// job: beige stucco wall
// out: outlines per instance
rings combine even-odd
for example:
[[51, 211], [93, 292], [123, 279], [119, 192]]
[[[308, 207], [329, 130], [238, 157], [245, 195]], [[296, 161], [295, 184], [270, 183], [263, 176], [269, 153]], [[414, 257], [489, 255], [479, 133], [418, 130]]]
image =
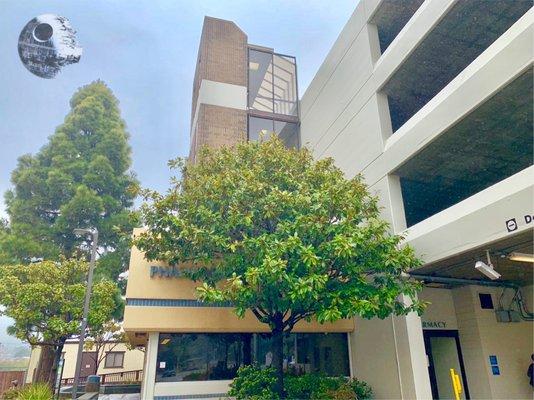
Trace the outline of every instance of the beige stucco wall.
[[419, 299], [429, 303], [425, 311], [421, 317], [423, 329], [449, 329], [453, 330], [458, 329], [455, 306], [451, 290], [447, 289], [426, 287], [419, 293]]
[[[241, 319], [236, 316], [231, 307], [178, 307], [136, 306], [126, 305], [123, 326], [133, 341], [145, 341], [147, 336], [135, 338], [135, 332], [265, 332], [269, 331], [268, 326], [259, 322], [250, 311]], [[184, 299], [197, 300], [195, 289], [199, 284], [184, 278], [174, 278], [150, 277], [150, 267], [155, 265], [164, 266], [162, 262], [150, 262], [145, 259], [142, 252], [133, 247], [131, 253], [128, 282], [126, 293], [126, 299]], [[300, 321], [294, 328], [294, 332], [349, 332], [354, 330], [354, 320], [342, 320], [332, 324], [320, 324], [315, 321], [310, 322]], [[134, 235], [139, 234], [142, 230], [136, 229]]]
[[[105, 368], [105, 360], [102, 361], [98, 370], [98, 375], [105, 374], [139, 370], [143, 369], [144, 352], [138, 349], [128, 350], [125, 344], [121, 343], [116, 345], [110, 343], [105, 345], [105, 352], [111, 351], [116, 352], [124, 352], [124, 362], [122, 368]], [[74, 373], [76, 361], [78, 343], [75, 342], [71, 343], [67, 343], [64, 348], [65, 358], [63, 377], [66, 378], [74, 377]], [[84, 351], [92, 351], [89, 349], [84, 349]]]
[[[105, 347], [104, 351], [124, 352], [124, 360], [122, 368], [105, 368], [105, 360], [102, 361], [98, 370], [98, 375], [138, 370], [143, 370], [144, 352], [138, 349], [129, 350], [124, 343], [115, 344], [109, 342]], [[65, 362], [64, 363], [63, 378], [73, 378], [75, 369], [78, 346], [78, 341], [73, 341], [65, 344], [63, 349]], [[31, 353], [26, 382], [30, 383], [33, 376], [33, 372], [37, 367], [41, 350], [41, 347], [34, 347]], [[83, 351], [92, 351], [85, 349]]]
[[27, 383], [31, 383], [33, 379], [34, 373], [38, 365], [40, 355], [41, 351], [41, 348], [36, 346], [37, 347], [33, 347], [30, 356], [30, 358], [27, 371], [25, 378], [25, 382]]

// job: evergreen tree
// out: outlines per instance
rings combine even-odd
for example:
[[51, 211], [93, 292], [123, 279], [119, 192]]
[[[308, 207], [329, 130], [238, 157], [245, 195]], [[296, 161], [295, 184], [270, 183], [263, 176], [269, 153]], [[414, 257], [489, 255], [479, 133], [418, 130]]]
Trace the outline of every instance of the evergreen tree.
[[69, 257], [86, 255], [90, 246], [72, 233], [75, 228], [96, 227], [99, 232], [99, 272], [115, 279], [123, 270], [129, 254], [129, 247], [124, 235], [130, 233], [135, 221], [131, 210], [138, 181], [130, 170], [131, 155], [125, 123], [121, 118], [118, 102], [109, 88], [100, 80], [78, 89], [70, 101], [71, 110], [44, 147], [35, 155], [21, 155], [11, 178], [14, 188], [5, 194], [9, 224], [3, 227], [0, 237], [0, 264], [28, 263], [33, 259], [57, 260], [61, 256]]

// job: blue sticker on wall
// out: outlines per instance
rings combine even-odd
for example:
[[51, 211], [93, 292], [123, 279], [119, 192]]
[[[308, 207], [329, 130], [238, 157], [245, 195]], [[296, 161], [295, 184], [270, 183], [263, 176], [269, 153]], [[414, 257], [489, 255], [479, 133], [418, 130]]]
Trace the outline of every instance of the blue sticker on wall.
[[496, 365], [498, 364], [497, 357], [496, 355], [490, 355], [489, 357], [490, 365]]
[[496, 365], [492, 365], [492, 374], [495, 375], [500, 375], [500, 370], [498, 366]]

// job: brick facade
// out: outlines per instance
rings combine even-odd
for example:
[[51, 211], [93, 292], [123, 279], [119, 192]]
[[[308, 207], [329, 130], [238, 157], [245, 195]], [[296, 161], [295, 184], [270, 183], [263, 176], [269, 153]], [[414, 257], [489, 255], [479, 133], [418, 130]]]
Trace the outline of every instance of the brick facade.
[[200, 104], [196, 128], [191, 140], [190, 155], [190, 160], [195, 161], [196, 153], [204, 146], [215, 148], [226, 146], [230, 146], [247, 139], [247, 112], [243, 110], [204, 104]]
[[[247, 35], [233, 22], [210, 17], [205, 17], [200, 43], [193, 87], [191, 120], [193, 125], [196, 111], [200, 86], [203, 79], [242, 86], [247, 86]], [[204, 104], [200, 104], [196, 122], [196, 126], [191, 126], [191, 137], [190, 158], [194, 161], [197, 150], [204, 145], [218, 147], [224, 145], [231, 145], [246, 138], [246, 111]]]

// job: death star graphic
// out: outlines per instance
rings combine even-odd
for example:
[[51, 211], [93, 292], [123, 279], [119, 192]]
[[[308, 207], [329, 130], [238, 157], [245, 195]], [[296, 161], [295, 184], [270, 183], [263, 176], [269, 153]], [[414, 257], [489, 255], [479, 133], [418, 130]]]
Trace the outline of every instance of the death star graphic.
[[55, 77], [63, 67], [69, 64], [77, 63], [80, 59], [82, 53], [82, 49], [78, 44], [76, 37], [76, 32], [72, 27], [67, 18], [52, 14], [44, 14], [34, 18], [26, 24], [20, 34], [18, 44], [18, 50], [20, 58], [25, 67], [33, 74], [42, 78], [51, 79]]

